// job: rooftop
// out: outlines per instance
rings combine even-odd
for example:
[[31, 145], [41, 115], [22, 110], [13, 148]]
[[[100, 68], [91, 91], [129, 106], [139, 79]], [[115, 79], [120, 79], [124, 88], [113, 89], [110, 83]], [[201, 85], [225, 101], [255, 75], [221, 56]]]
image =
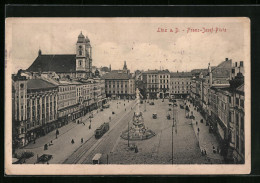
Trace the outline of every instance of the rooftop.
[[171, 78], [176, 78], [174, 77], [178, 78], [187, 77], [192, 77], [192, 73], [190, 72], [171, 72], [170, 74]]
[[42, 79], [30, 79], [29, 81], [28, 79], [27, 85], [27, 89], [31, 90], [36, 89], [41, 89], [54, 88], [57, 86], [49, 82]]
[[34, 72], [44, 72], [53, 71], [58, 73], [61, 72], [75, 72], [76, 70], [76, 55], [74, 54], [62, 54], [60, 55], [38, 55], [38, 56], [32, 64], [27, 70], [27, 71]]
[[109, 73], [108, 73], [104, 75], [103, 75], [102, 79], [119, 79], [126, 80], [131, 79], [131, 75], [130, 75], [126, 73], [111, 72]]

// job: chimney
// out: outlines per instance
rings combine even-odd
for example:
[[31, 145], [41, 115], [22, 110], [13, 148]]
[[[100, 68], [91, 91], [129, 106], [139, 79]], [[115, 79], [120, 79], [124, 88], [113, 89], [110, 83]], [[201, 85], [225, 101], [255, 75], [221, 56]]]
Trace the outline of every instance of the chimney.
[[41, 56], [42, 54], [41, 49], [39, 49], [38, 54], [38, 56]]
[[243, 61], [240, 61], [240, 67], [243, 67]]

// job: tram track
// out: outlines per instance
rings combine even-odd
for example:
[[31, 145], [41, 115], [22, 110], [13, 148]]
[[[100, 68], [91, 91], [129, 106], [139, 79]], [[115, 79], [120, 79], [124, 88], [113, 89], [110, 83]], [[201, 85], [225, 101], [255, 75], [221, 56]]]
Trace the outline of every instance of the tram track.
[[[134, 111], [132, 110], [128, 111], [127, 109], [127, 112], [123, 111], [118, 114], [110, 123], [111, 126], [109, 131], [103, 135], [100, 139], [96, 139], [94, 135], [93, 135], [79, 147], [62, 163], [65, 164], [73, 164], [84, 163], [85, 161], [91, 153], [91, 152], [97, 148], [98, 148], [102, 141], [106, 141], [106, 137], [109, 136], [114, 129], [115, 128], [119, 125], [121, 121], [127, 118], [129, 118], [129, 115]], [[133, 106], [129, 106], [126, 108], [130, 109], [131, 107], [135, 108], [136, 104], [136, 102]], [[85, 154], [85, 158], [84, 156]]]

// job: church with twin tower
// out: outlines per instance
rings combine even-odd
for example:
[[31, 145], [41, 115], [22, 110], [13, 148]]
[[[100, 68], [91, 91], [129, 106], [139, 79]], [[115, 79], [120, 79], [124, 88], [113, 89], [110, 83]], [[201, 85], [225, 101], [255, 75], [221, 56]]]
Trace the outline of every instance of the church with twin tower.
[[92, 72], [92, 47], [91, 47], [89, 38], [86, 36], [85, 38], [81, 31], [76, 44], [76, 77], [79, 78], [83, 78], [90, 77]]
[[32, 72], [56, 72], [61, 78], [65, 77], [74, 78], [91, 78], [92, 76], [92, 49], [89, 38], [84, 36], [81, 31], [78, 37], [78, 39], [76, 43], [76, 54], [42, 54], [42, 53], [41, 49], [40, 51], [39, 49], [38, 56], [32, 64], [27, 70], [27, 71]]

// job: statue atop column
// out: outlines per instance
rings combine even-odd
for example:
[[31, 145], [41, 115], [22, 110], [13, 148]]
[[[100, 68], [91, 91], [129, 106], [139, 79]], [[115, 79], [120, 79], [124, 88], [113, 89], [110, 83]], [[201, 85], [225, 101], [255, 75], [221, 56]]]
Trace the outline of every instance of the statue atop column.
[[[130, 139], [128, 140], [143, 140], [148, 139], [156, 135], [155, 134], [152, 130], [147, 130], [149, 129], [145, 127], [144, 123], [144, 119], [141, 111], [140, 110], [140, 92], [138, 88], [136, 90], [136, 109], [133, 116], [132, 123], [133, 124], [129, 131], [127, 130], [123, 132], [122, 133], [121, 137], [126, 140]], [[129, 137], [128, 135], [129, 132]]]

